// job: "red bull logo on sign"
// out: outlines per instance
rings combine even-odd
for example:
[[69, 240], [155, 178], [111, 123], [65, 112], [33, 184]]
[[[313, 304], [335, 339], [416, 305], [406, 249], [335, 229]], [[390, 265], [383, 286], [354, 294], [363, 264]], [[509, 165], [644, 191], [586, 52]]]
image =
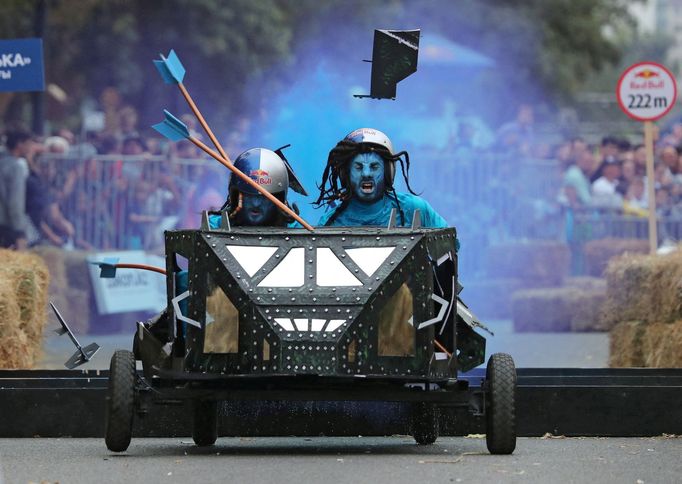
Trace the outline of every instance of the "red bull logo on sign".
[[633, 74], [633, 78], [630, 84], [631, 89], [662, 89], [664, 86], [664, 82], [661, 78], [661, 74], [647, 67]]
[[260, 169], [250, 171], [249, 175], [254, 181], [260, 185], [272, 185], [272, 179], [267, 171]]
[[647, 68], [644, 69], [634, 74], [635, 77], [647, 79], [655, 77], [660, 77], [659, 73], [654, 71]]

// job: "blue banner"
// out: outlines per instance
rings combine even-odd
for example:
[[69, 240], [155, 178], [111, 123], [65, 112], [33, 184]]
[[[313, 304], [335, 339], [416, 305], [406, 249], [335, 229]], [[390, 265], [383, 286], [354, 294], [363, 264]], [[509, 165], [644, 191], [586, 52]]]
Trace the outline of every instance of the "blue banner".
[[11, 92], [40, 91], [44, 90], [43, 48], [42, 39], [38, 38], [24, 39], [0, 40], [0, 92]]

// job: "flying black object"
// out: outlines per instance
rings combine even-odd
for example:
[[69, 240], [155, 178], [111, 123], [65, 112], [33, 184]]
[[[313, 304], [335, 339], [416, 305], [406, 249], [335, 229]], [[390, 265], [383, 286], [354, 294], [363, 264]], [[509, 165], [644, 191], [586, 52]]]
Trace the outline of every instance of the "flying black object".
[[375, 99], [395, 99], [397, 83], [417, 71], [418, 52], [419, 46], [420, 29], [412, 30], [388, 30], [376, 29], [374, 36], [373, 52], [371, 61], [365, 62], [372, 62], [370, 95], [355, 95], [355, 97], [362, 98], [369, 97]]

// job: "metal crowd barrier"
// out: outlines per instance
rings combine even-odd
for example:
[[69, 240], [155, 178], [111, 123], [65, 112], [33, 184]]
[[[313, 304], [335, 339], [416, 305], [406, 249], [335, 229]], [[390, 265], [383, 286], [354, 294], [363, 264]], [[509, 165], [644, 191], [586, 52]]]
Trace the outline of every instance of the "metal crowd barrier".
[[89, 157], [67, 156], [44, 156], [39, 160], [53, 196], [58, 202], [65, 217], [73, 223], [76, 233], [75, 243], [83, 248], [106, 249], [138, 249], [152, 250], [163, 246], [163, 230], [179, 227], [199, 227], [201, 210], [220, 207], [225, 198], [227, 183], [227, 171], [216, 166], [212, 161], [203, 159], [181, 159], [158, 156], [144, 156], [98, 155]]

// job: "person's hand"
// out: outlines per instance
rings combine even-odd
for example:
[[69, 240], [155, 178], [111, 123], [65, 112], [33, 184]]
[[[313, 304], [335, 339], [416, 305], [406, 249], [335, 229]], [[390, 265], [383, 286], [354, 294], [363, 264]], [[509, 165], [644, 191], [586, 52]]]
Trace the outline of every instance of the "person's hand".
[[64, 226], [64, 230], [68, 236], [68, 237], [72, 239], [73, 238], [75, 234], [75, 230], [73, 224], [67, 220], [65, 220]]

